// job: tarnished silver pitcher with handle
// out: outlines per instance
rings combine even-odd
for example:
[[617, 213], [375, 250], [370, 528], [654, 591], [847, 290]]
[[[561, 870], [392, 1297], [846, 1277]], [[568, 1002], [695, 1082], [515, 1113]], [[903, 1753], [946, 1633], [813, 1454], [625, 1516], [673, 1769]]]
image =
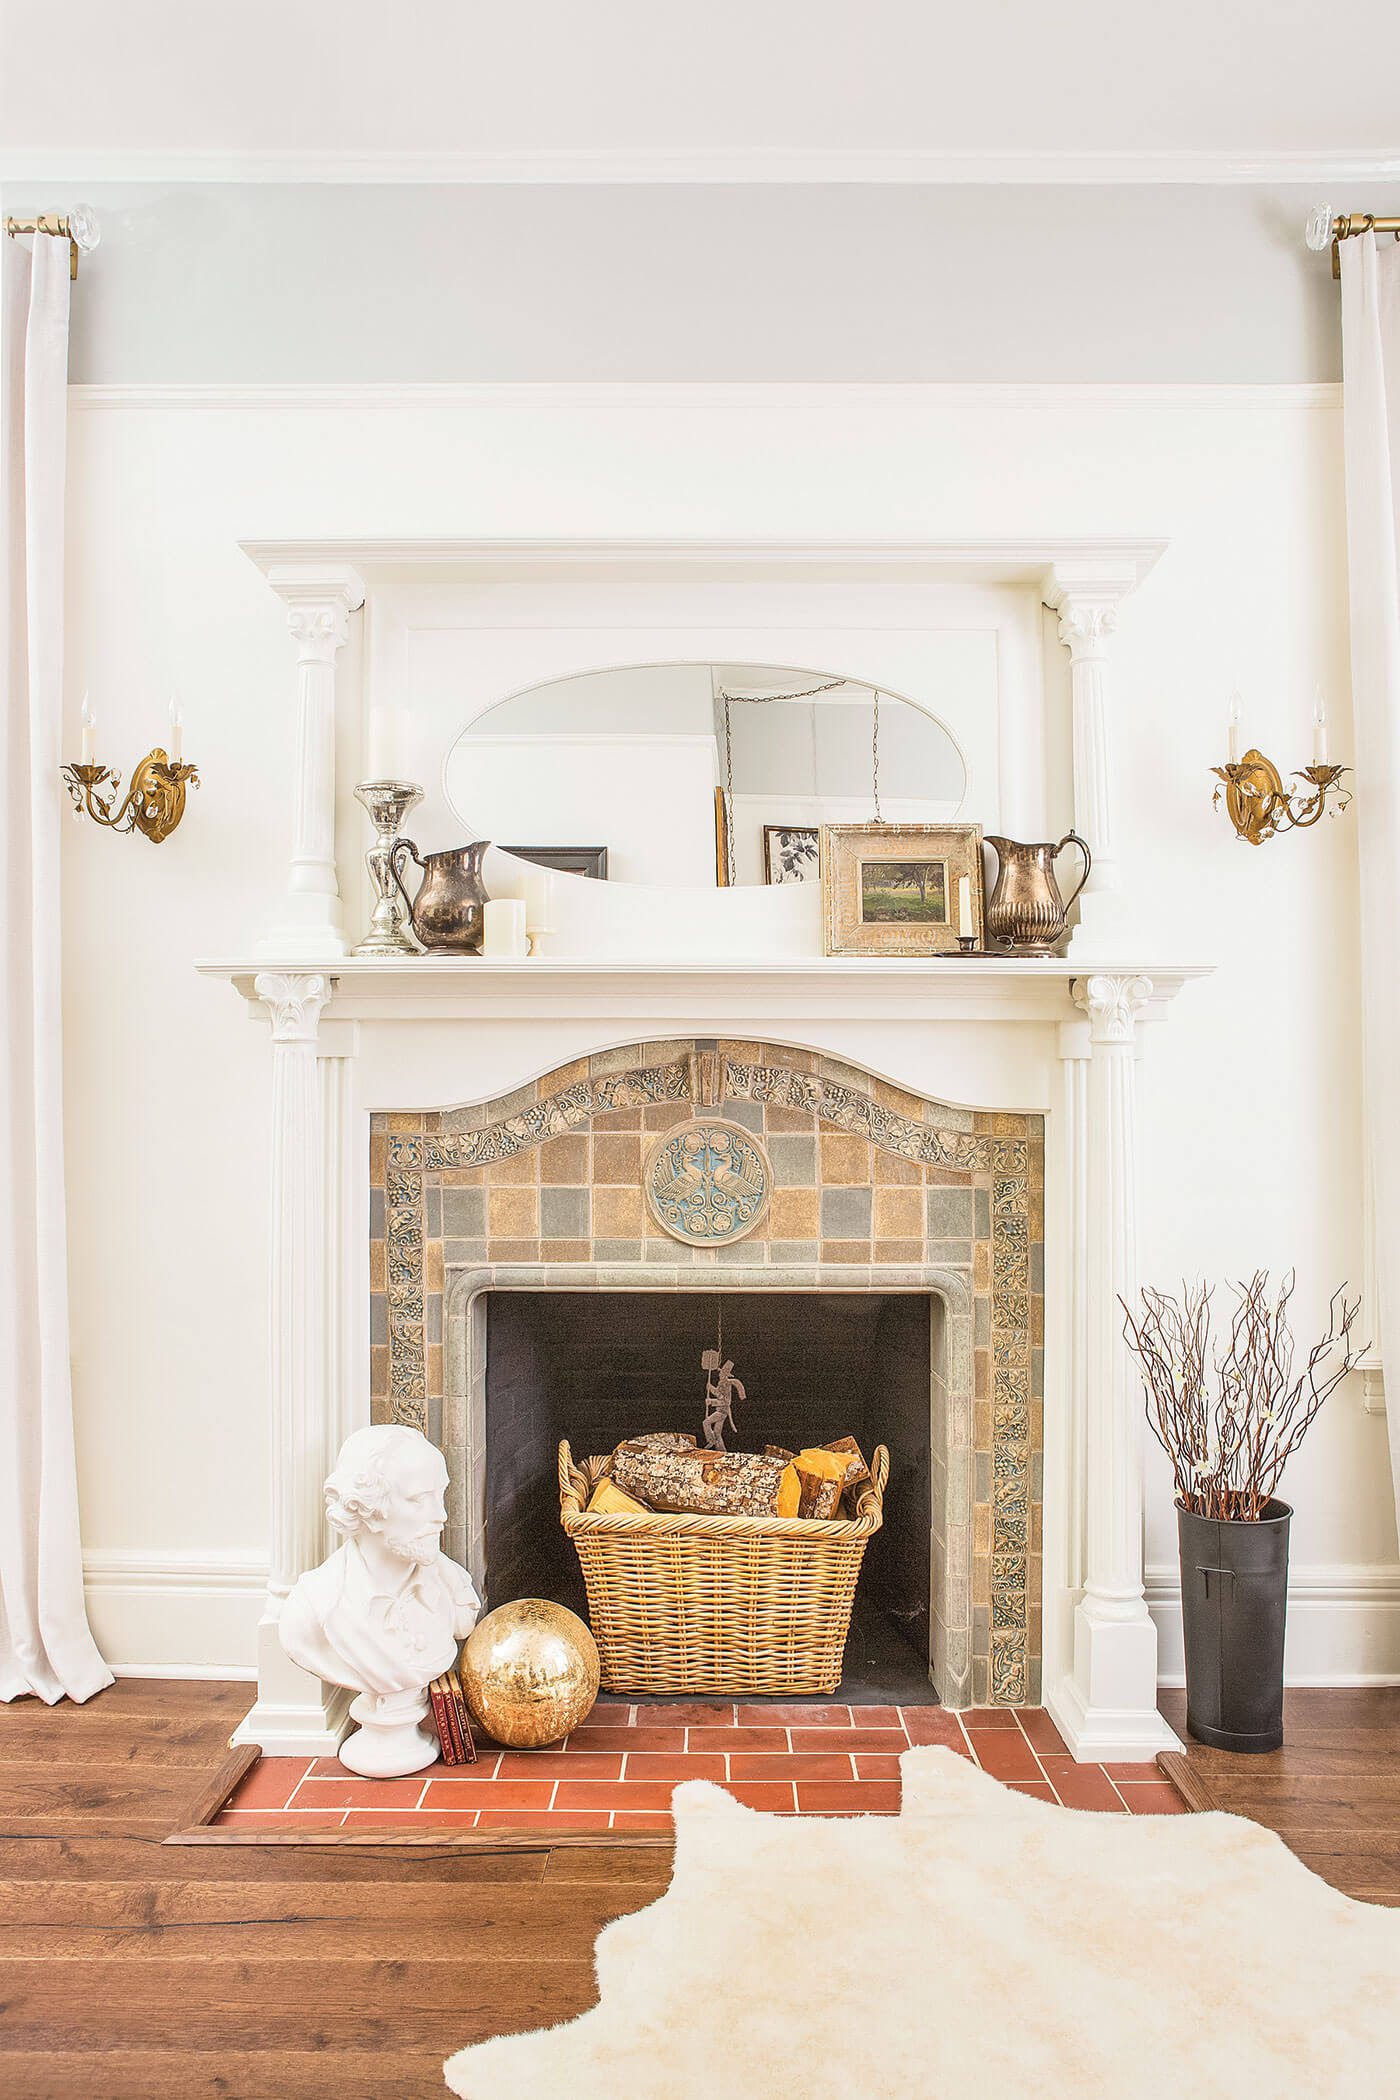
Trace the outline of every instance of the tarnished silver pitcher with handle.
[[[1039, 953], [1049, 953], [1064, 935], [1068, 911], [1087, 881], [1092, 864], [1090, 848], [1072, 829], [1056, 844], [1051, 842], [1023, 843], [998, 835], [985, 835], [983, 843], [996, 851], [998, 862], [995, 885], [986, 910], [986, 928], [989, 944]], [[1083, 872], [1067, 899], [1060, 894], [1054, 867], [1060, 853], [1072, 843], [1083, 859]]]
[[[480, 954], [484, 928], [484, 906], [488, 899], [480, 867], [490, 842], [481, 840], [458, 848], [421, 856], [412, 840], [400, 837], [393, 848], [393, 872], [408, 905], [414, 933], [428, 952]], [[409, 857], [423, 870], [416, 896], [410, 899], [402, 881], [402, 867]]]

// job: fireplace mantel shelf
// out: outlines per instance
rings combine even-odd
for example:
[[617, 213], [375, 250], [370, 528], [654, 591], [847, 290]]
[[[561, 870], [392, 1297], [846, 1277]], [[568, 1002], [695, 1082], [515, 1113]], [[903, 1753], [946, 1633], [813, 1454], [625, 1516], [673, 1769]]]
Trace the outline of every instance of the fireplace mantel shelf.
[[1212, 964], [1153, 961], [1142, 957], [881, 959], [808, 957], [769, 958], [559, 957], [502, 960], [449, 956], [270, 956], [201, 961], [200, 973], [231, 982], [247, 1001], [265, 1011], [259, 979], [322, 976], [332, 980], [328, 1019], [391, 1021], [602, 1013], [613, 1017], [704, 1012], [717, 1005], [730, 1012], [777, 1019], [834, 1014], [890, 1019], [1056, 1022], [1075, 1018], [1070, 989], [1075, 980], [1093, 977], [1147, 978], [1152, 988], [1141, 1018], [1158, 1018], [1186, 982], [1211, 974]]

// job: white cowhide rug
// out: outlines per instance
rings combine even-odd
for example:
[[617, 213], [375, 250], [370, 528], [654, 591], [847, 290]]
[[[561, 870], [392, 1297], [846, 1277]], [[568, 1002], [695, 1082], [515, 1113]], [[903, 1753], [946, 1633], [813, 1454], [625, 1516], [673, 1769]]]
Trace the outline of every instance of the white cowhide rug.
[[567, 2025], [468, 2047], [446, 2063], [447, 2086], [466, 2100], [894, 2100], [1315, 2100], [1372, 2100], [1400, 2094], [1400, 1913], [1343, 1898], [1302, 1866], [1270, 1831], [1233, 1816], [1132, 1817], [1071, 1811], [1011, 1792], [948, 1749], [914, 1748], [902, 1757], [903, 1808], [899, 1818], [804, 1819], [754, 1813], [711, 1783], [688, 1781], [675, 1792], [677, 1843], [672, 1884], [656, 1904], [607, 1926], [597, 1941], [598, 2006]]

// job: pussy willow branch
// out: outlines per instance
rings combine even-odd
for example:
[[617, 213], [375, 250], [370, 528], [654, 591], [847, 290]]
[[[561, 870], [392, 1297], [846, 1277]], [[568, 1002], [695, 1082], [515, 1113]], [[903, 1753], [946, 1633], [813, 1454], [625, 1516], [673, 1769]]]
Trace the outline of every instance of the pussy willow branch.
[[[1256, 1520], [1275, 1493], [1286, 1465], [1305, 1436], [1321, 1406], [1369, 1347], [1350, 1342], [1361, 1301], [1347, 1302], [1344, 1285], [1330, 1299], [1328, 1332], [1310, 1349], [1304, 1370], [1294, 1379], [1294, 1341], [1288, 1314], [1296, 1278], [1289, 1271], [1271, 1300], [1267, 1272], [1231, 1286], [1235, 1296], [1225, 1347], [1210, 1362], [1211, 1290], [1202, 1283], [1181, 1285], [1180, 1300], [1147, 1286], [1141, 1293], [1142, 1311], [1136, 1318], [1123, 1300], [1124, 1336], [1141, 1366], [1149, 1425], [1173, 1465], [1176, 1498], [1184, 1508], [1212, 1518]], [[1215, 1392], [1207, 1392], [1213, 1369]]]

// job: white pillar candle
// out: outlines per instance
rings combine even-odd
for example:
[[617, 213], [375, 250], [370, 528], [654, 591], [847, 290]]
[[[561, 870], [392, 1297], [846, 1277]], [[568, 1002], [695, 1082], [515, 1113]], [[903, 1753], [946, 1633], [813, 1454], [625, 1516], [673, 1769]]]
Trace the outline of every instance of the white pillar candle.
[[407, 715], [405, 709], [376, 705], [370, 711], [366, 777], [373, 782], [399, 779], [407, 762]]
[[959, 937], [966, 939], [972, 939], [974, 931], [971, 897], [971, 885], [969, 876], [959, 877], [958, 891], [959, 913]]
[[1313, 765], [1321, 766], [1327, 763], [1327, 748], [1326, 711], [1320, 687], [1315, 689], [1312, 718], [1313, 724]]
[[81, 764], [88, 765], [95, 763], [95, 717], [90, 707], [88, 693], [84, 691], [81, 715]]
[[527, 929], [532, 934], [539, 930], [547, 930], [550, 924], [550, 909], [552, 890], [552, 870], [526, 862], [522, 882]]
[[171, 729], [168, 755], [171, 763], [179, 763], [182, 758], [183, 730], [183, 721], [177, 698], [172, 696], [170, 707], [170, 719]]
[[1239, 758], [1239, 746], [1240, 696], [1237, 690], [1232, 693], [1227, 714], [1228, 750], [1228, 763], [1237, 763]]
[[523, 901], [515, 899], [492, 899], [484, 905], [483, 955], [494, 958], [524, 957], [528, 952], [526, 926], [526, 907]]

